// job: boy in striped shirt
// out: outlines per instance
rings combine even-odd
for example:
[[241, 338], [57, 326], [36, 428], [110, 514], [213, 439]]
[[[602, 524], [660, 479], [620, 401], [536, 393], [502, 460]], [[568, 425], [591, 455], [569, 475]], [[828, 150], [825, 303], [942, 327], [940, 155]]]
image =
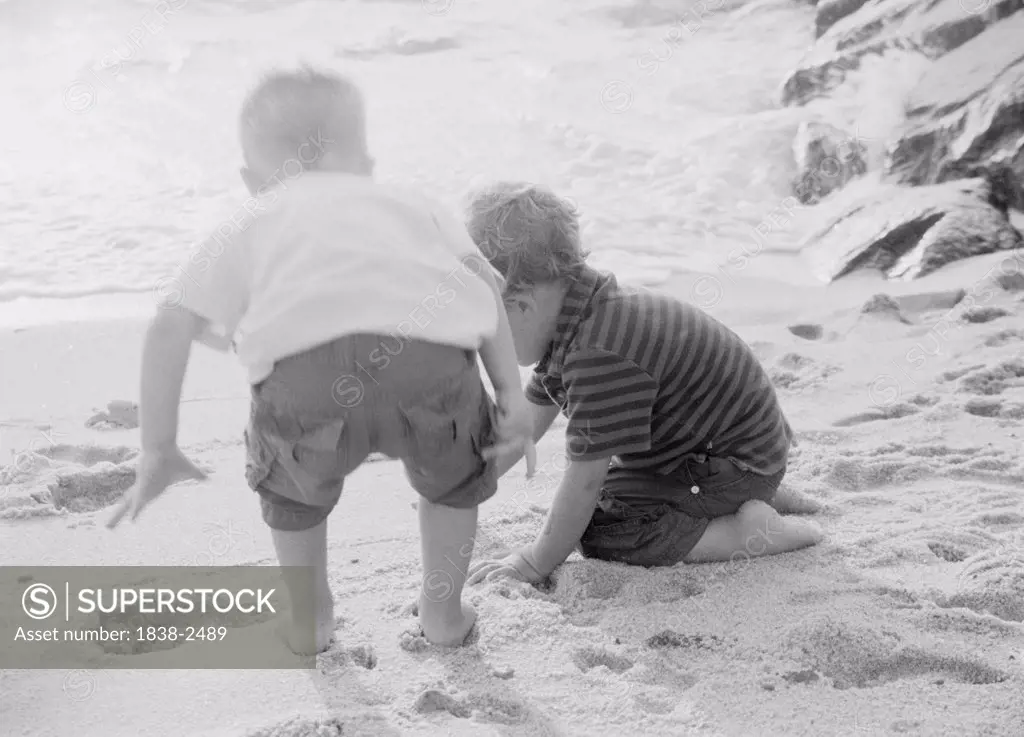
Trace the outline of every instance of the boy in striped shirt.
[[[574, 207], [546, 189], [523, 183], [500, 183], [473, 196], [467, 226], [477, 245], [504, 279], [503, 296], [520, 366], [537, 366], [525, 392], [533, 407], [535, 439], [540, 440], [560, 411], [567, 417], [566, 448], [569, 462], [544, 527], [534, 543], [499, 561], [481, 561], [471, 568], [470, 583], [503, 569], [531, 582], [543, 579], [578, 548], [584, 556], [645, 566], [729, 560], [736, 555], [771, 555], [813, 545], [821, 539], [821, 531], [809, 521], [780, 516], [772, 505], [784, 475], [793, 435], [768, 376], [749, 347], [732, 331], [696, 307], [662, 294], [620, 288], [613, 275], [600, 273], [586, 264]], [[511, 468], [521, 456], [512, 453], [499, 464], [499, 474]]]

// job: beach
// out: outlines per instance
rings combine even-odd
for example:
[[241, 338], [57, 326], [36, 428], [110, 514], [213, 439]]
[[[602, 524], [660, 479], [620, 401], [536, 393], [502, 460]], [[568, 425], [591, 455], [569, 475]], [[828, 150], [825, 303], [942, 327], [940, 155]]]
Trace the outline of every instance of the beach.
[[[318, 660], [318, 671], [5, 671], [1, 677], [5, 735], [170, 735], [586, 735], [605, 729], [645, 735], [1018, 735], [1024, 723], [1024, 547], [1020, 419], [1024, 414], [1023, 293], [990, 286], [1008, 257], [994, 254], [895, 291], [907, 310], [860, 312], [879, 284], [863, 283], [829, 314], [788, 287], [737, 277], [707, 309], [735, 326], [769, 368], [798, 437], [784, 486], [804, 499], [828, 535], [816, 548], [765, 558], [739, 556], [731, 563], [640, 569], [571, 557], [544, 586], [493, 580], [467, 590], [480, 615], [475, 641], [459, 650], [439, 650], [423, 642], [407, 606], [418, 596], [419, 562], [414, 496], [395, 461], [368, 463], [353, 476], [329, 525], [329, 571], [339, 617], [335, 645]], [[211, 474], [207, 481], [174, 486], [135, 523], [112, 532], [102, 526], [118, 497], [99, 483], [76, 511], [56, 510], [45, 492], [53, 478], [133, 466], [117, 449], [137, 449], [137, 430], [84, 425], [106, 403], [135, 396], [143, 323], [139, 321], [99, 321], [4, 330], [0, 340], [3, 356], [16, 356], [3, 404], [4, 438], [18, 438], [20, 476], [3, 497], [1, 553], [7, 565], [274, 565], [273, 550], [254, 495], [244, 484], [241, 434], [248, 410], [243, 375], [229, 357], [197, 348], [185, 385], [180, 441], [186, 453]], [[492, 556], [530, 541], [538, 531], [565, 462], [558, 424], [541, 443], [537, 477], [527, 482], [521, 465], [502, 480], [498, 496], [483, 506], [475, 556]], [[958, 306], [948, 307], [948, 281], [975, 286]], [[798, 324], [821, 324], [822, 338], [808, 341], [787, 329]], [[685, 297], [699, 291], [697, 275], [669, 285]], [[786, 315], [763, 319], [758, 305], [775, 303]]]
[[[15, 104], [1, 123], [0, 220], [0, 565], [33, 567], [74, 566], [275, 566], [271, 537], [243, 474], [250, 387], [234, 356], [194, 347], [181, 404], [179, 443], [209, 478], [173, 486], [135, 522], [109, 531], [104, 524], [136, 477], [140, 356], [147, 322], [182, 277], [174, 265], [243, 205], [235, 115], [246, 89], [268, 68], [305, 61], [352, 74], [367, 91], [371, 142], [381, 180], [420, 187], [458, 211], [472, 187], [497, 179], [526, 179], [547, 185], [577, 205], [591, 262], [633, 288], [662, 290], [711, 313], [746, 340], [766, 367], [797, 437], [782, 490], [788, 509], [821, 525], [826, 537], [814, 548], [760, 558], [770, 528], [730, 562], [644, 570], [572, 556], [542, 585], [495, 579], [466, 589], [480, 617], [468, 644], [452, 650], [431, 647], [418, 633], [412, 606], [422, 586], [416, 500], [398, 462], [373, 457], [350, 478], [328, 526], [330, 583], [336, 602], [335, 642], [311, 670], [160, 670], [159, 651], [114, 656], [91, 644], [94, 668], [0, 670], [0, 734], [4, 737], [328, 737], [340, 735], [847, 737], [883, 735], [1021, 737], [1024, 716], [1024, 249], [962, 258], [918, 279], [889, 281], [864, 268], [824, 285], [803, 252], [807, 237], [858, 205], [850, 191], [880, 192], [885, 149], [902, 128], [910, 94], [930, 62], [898, 47], [848, 66], [841, 86], [800, 106], [780, 103], [780, 86], [815, 40], [815, 8], [797, 0], [555, 2], [167, 0], [161, 16], [149, 0], [0, 0], [0, 88]], [[535, 538], [567, 463], [561, 417], [539, 445], [537, 475], [527, 480], [522, 463], [501, 480], [497, 495], [481, 508], [474, 560], [499, 556]], [[793, 140], [807, 123], [837, 126], [859, 152], [857, 181], [822, 203], [797, 203], [793, 183], [815, 166], [798, 163]], [[266, 621], [233, 630], [248, 643], [274, 636]], [[1008, 219], [1024, 229], [1019, 207]]]

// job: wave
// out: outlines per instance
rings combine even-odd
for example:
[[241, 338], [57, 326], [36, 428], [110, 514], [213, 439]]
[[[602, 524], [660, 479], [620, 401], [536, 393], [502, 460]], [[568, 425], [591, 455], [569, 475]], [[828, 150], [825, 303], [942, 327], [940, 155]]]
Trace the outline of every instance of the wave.
[[75, 299], [100, 295], [121, 294], [141, 294], [156, 289], [156, 282], [132, 285], [126, 285], [118, 283], [99, 283], [83, 286], [61, 285], [34, 285], [28, 284], [9, 286], [0, 286], [0, 303], [9, 302], [21, 299]]

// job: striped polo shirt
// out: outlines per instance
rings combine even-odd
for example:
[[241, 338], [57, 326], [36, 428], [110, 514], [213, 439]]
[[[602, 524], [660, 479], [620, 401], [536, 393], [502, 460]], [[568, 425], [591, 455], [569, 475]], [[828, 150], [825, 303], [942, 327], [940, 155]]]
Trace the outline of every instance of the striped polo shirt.
[[747, 469], [767, 476], [785, 469], [792, 434], [771, 381], [748, 345], [731, 330], [693, 305], [649, 291], [619, 287], [614, 276], [587, 267], [567, 292], [556, 325], [556, 337], [526, 386], [526, 397], [535, 404], [560, 406], [568, 420], [567, 449], [570, 459], [582, 461], [613, 457], [617, 466], [669, 475], [682, 468], [689, 454], [705, 454], [727, 458]]

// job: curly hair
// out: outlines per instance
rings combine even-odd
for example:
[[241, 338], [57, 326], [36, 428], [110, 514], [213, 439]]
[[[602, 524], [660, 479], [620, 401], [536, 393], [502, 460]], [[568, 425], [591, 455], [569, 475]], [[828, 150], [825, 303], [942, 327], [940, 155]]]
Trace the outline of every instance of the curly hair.
[[557, 282], [570, 283], [577, 278], [589, 254], [581, 246], [577, 212], [573, 203], [542, 186], [519, 181], [502, 181], [479, 190], [471, 194], [467, 215], [467, 228], [474, 241], [491, 264], [504, 278], [506, 295], [529, 289], [539, 284]]

